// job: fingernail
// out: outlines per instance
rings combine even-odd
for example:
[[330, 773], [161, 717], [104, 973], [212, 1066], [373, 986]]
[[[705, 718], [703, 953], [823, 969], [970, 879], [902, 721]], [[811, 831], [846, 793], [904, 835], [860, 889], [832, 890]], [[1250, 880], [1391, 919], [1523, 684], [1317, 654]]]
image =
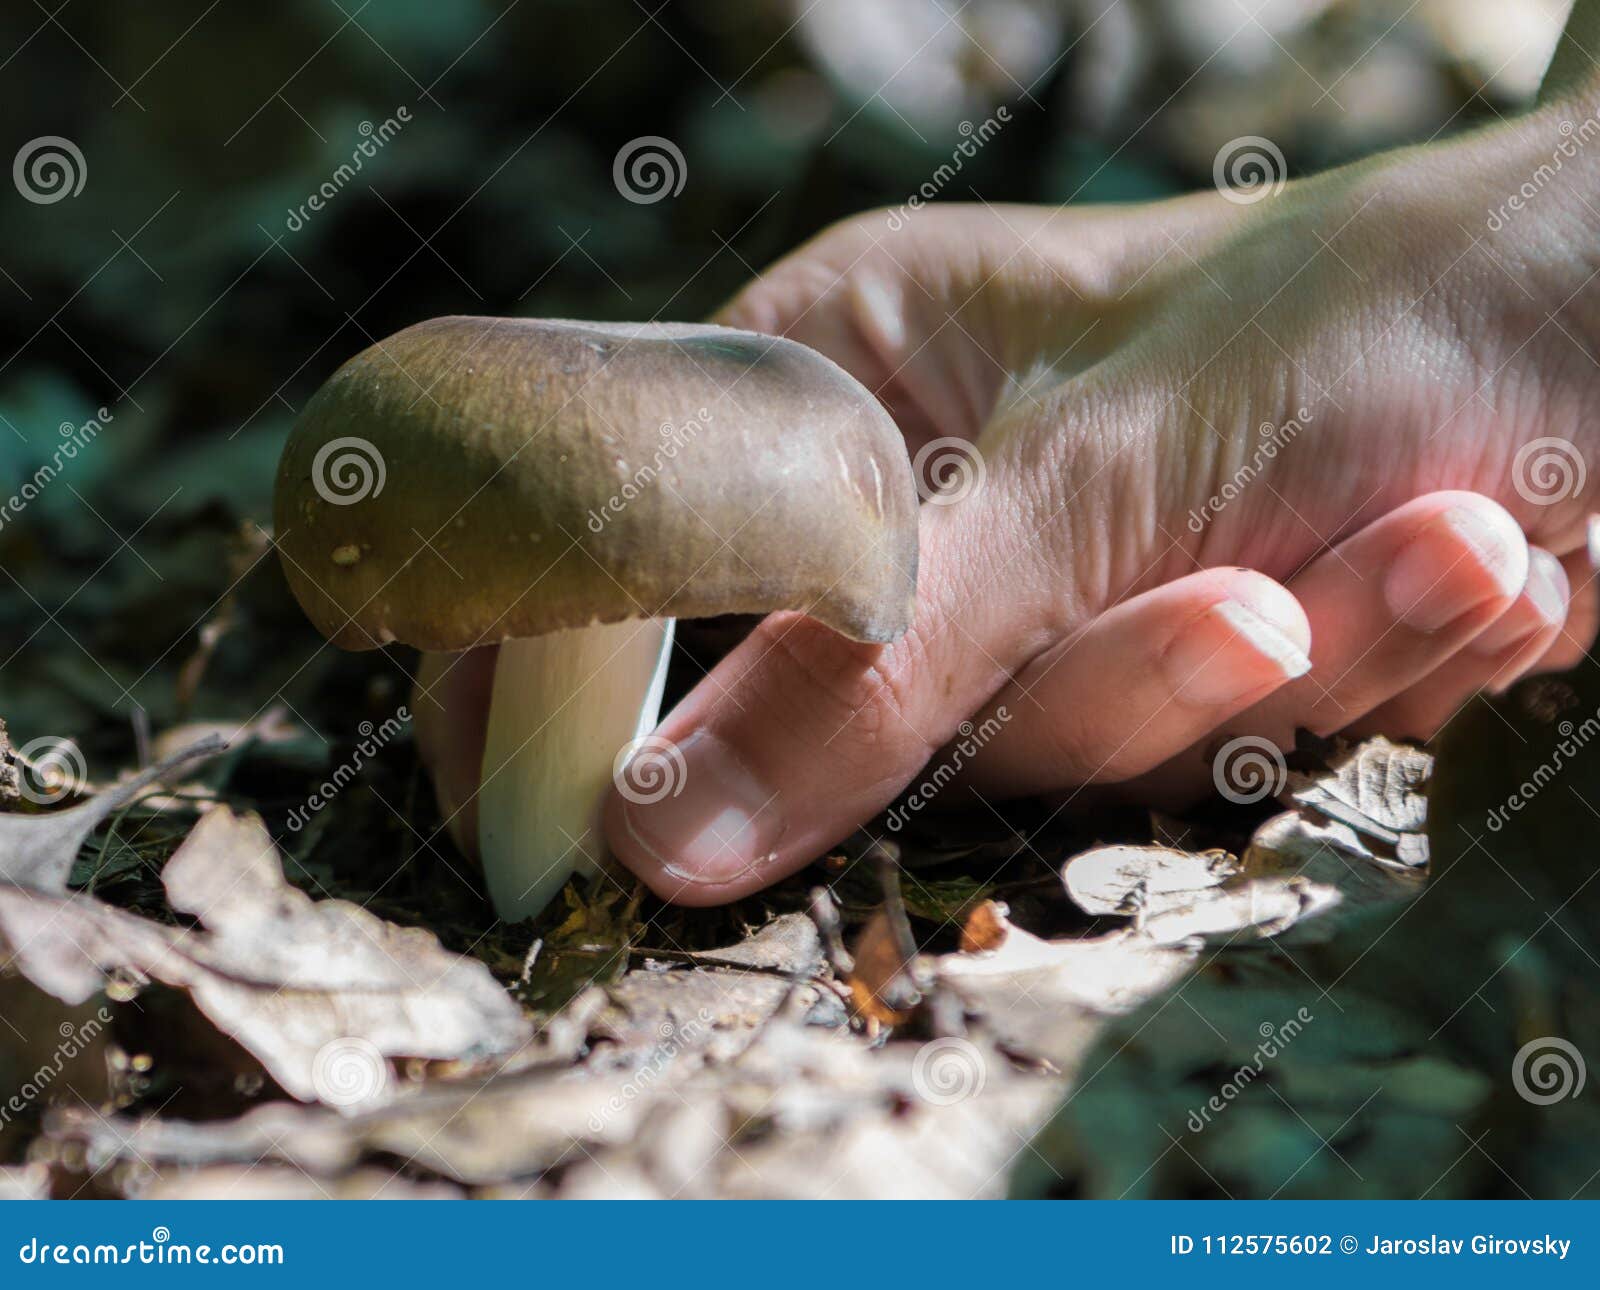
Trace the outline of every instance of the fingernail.
[[638, 850], [624, 859], [650, 864], [683, 882], [718, 885], [746, 875], [772, 861], [785, 828], [777, 792], [763, 785], [725, 741], [702, 729], [676, 745], [680, 791], [663, 791], [659, 779], [644, 792], [630, 783], [626, 772], [618, 783], [626, 841]]
[[1546, 550], [1535, 548], [1530, 551], [1529, 571], [1524, 593], [1536, 614], [1530, 616], [1520, 608], [1508, 613], [1487, 628], [1471, 642], [1469, 649], [1480, 655], [1493, 657], [1517, 645], [1525, 643], [1550, 627], [1564, 622], [1568, 611], [1568, 582], [1560, 561]]
[[1168, 649], [1164, 662], [1178, 697], [1193, 704], [1213, 706], [1234, 703], [1269, 686], [1302, 676], [1311, 668], [1311, 660], [1285, 630], [1241, 602], [1230, 600], [1218, 603], [1184, 629]]
[[1403, 623], [1419, 631], [1436, 631], [1492, 599], [1519, 594], [1527, 576], [1526, 545], [1513, 520], [1502, 512], [1455, 506], [1432, 520], [1399, 553], [1384, 582], [1384, 596], [1389, 609]]
[[1569, 592], [1566, 574], [1561, 562], [1550, 552], [1536, 547], [1530, 553], [1530, 566], [1526, 594], [1547, 626], [1565, 622], [1569, 607]]

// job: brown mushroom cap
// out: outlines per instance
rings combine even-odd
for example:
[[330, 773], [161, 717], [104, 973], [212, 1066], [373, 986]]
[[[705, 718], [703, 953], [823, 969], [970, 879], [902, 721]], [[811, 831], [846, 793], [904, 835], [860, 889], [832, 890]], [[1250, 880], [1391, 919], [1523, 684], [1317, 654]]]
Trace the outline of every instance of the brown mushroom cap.
[[291, 587], [313, 622], [336, 644], [358, 650], [396, 640], [428, 650], [454, 650], [561, 629], [634, 618], [803, 610], [853, 639], [883, 643], [899, 636], [911, 622], [917, 557], [917, 496], [900, 434], [872, 394], [822, 355], [792, 341], [710, 325], [638, 324], [448, 317], [412, 326], [349, 360], [316, 393], [296, 423], [281, 459], [274, 498], [277, 541]]

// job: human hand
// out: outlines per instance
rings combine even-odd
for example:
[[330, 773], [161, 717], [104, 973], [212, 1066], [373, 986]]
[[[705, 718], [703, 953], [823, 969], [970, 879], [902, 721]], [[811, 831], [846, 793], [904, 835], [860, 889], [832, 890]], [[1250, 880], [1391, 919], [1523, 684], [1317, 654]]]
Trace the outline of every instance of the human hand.
[[[1297, 183], [1254, 205], [1215, 193], [1137, 208], [1044, 209], [941, 206], [913, 213], [902, 229], [877, 212], [832, 229], [752, 283], [718, 321], [797, 338], [831, 356], [882, 397], [928, 485], [942, 457], [969, 486], [922, 507], [918, 615], [908, 635], [887, 648], [852, 644], [798, 614], [773, 615], [729, 655], [659, 727], [684, 755], [683, 793], [643, 805], [613, 795], [605, 814], [610, 847], [663, 897], [699, 905], [733, 899], [792, 872], [889, 804], [926, 767], [954, 804], [958, 788], [994, 797], [1151, 777], [1146, 791], [1196, 792], [1214, 777], [1205, 750], [1223, 735], [1256, 735], [1287, 747], [1297, 726], [1428, 736], [1477, 689], [1502, 687], [1534, 667], [1567, 667], [1592, 640], [1600, 608], [1587, 559], [1583, 405], [1596, 380], [1581, 338], [1597, 336], [1576, 223], [1600, 219], [1552, 189], [1545, 207], [1497, 230], [1485, 224], [1561, 135], [1557, 108], [1516, 126]], [[452, 711], [483, 669], [457, 665], [433, 695]], [[1571, 486], [1538, 470], [1544, 460], [1571, 467]]]

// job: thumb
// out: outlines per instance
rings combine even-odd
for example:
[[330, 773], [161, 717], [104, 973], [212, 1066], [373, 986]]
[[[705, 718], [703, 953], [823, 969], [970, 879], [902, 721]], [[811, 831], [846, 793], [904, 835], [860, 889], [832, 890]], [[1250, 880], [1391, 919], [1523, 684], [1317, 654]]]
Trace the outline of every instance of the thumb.
[[690, 905], [722, 904], [771, 884], [809, 863], [887, 805], [972, 711], [988, 699], [1044, 640], [1025, 626], [1046, 616], [995, 591], [997, 586], [1038, 581], [1016, 575], [1029, 550], [1015, 542], [996, 541], [993, 523], [980, 518], [988, 508], [971, 498], [953, 507], [923, 506], [918, 606], [913, 626], [889, 647], [851, 642], [806, 616], [785, 612], [768, 617], [662, 722], [653, 745], [670, 765], [672, 791], [635, 792], [625, 772], [607, 799], [605, 831], [612, 851], [662, 898]]

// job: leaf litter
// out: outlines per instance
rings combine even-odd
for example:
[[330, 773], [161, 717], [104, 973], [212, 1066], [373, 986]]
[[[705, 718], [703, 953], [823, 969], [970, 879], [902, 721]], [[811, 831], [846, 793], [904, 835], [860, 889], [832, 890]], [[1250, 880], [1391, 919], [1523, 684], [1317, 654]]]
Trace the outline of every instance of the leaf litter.
[[449, 950], [432, 930], [397, 925], [348, 899], [332, 898], [283, 854], [259, 816], [221, 804], [163, 803], [194, 821], [160, 869], [160, 919], [66, 887], [80, 824], [63, 811], [0, 816], [17, 856], [0, 889], [0, 939], [7, 974], [64, 1008], [103, 999], [117, 1016], [116, 1042], [140, 1050], [140, 1026], [177, 1015], [185, 1052], [229, 1054], [222, 1095], [198, 1103], [174, 1094], [197, 1074], [119, 1047], [114, 1061], [143, 1068], [99, 1093], [46, 1098], [8, 1186], [89, 1195], [955, 1196], [1004, 1194], [1013, 1162], [1074, 1086], [1107, 1026], [1177, 988], [1220, 953], [1256, 952], [1350, 900], [1372, 901], [1370, 869], [1402, 869], [1411, 895], [1425, 776], [1386, 770], [1402, 750], [1379, 744], [1336, 753], [1285, 791], [1290, 806], [1232, 851], [1125, 842], [1082, 849], [1070, 831], [960, 820], [942, 841], [929, 823], [892, 843], [869, 840], [729, 912], [654, 909], [608, 879], [570, 887], [547, 918], [484, 944]]

